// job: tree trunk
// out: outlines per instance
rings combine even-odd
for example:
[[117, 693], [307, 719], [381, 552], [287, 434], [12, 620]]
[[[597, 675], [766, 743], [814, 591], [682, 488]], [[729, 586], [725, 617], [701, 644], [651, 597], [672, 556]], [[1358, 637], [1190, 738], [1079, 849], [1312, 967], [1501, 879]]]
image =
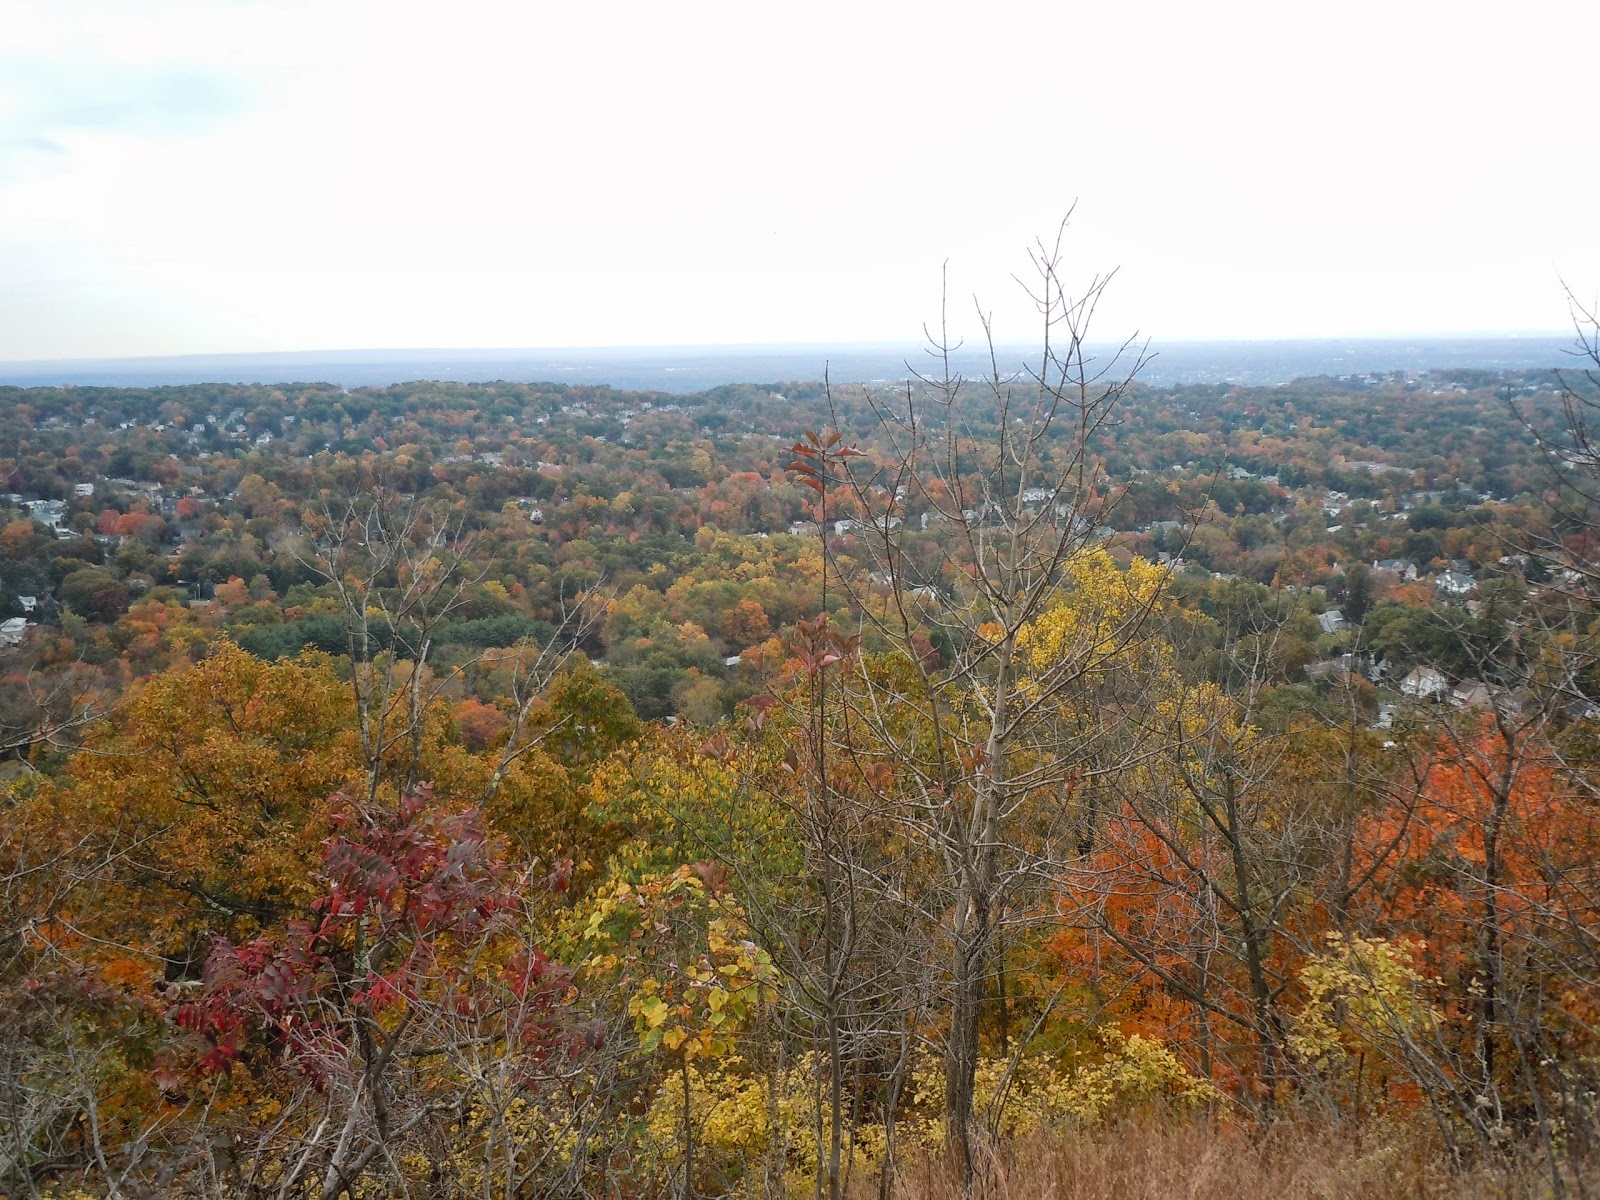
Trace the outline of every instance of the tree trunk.
[[1274, 1105], [1279, 1078], [1278, 1066], [1281, 1034], [1271, 989], [1265, 973], [1265, 937], [1254, 917], [1255, 900], [1250, 883], [1250, 869], [1240, 824], [1236, 778], [1229, 771], [1224, 778], [1224, 800], [1228, 826], [1226, 835], [1233, 863], [1241, 939], [1245, 953], [1252, 1001], [1256, 1016], [1261, 1077], [1265, 1095], [1265, 1110], [1270, 1113]]
[[684, 1163], [682, 1196], [684, 1200], [693, 1200], [694, 1195], [693, 1182], [693, 1128], [692, 1097], [688, 1057], [684, 1056], [681, 1061], [683, 1102], [684, 1140]]
[[964, 919], [958, 920], [953, 952], [951, 1014], [945, 1065], [946, 1087], [946, 1143], [965, 1185], [970, 1185], [974, 1172], [975, 1078], [980, 1052], [981, 1017], [985, 990], [988, 953], [988, 898], [967, 891], [957, 903], [965, 908]]

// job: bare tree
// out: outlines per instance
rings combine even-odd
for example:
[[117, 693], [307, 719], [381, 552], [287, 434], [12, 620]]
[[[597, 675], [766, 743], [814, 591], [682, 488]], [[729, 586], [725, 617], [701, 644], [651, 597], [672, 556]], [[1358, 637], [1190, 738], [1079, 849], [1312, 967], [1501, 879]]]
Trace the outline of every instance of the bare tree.
[[0, 649], [0, 762], [14, 754], [24, 763], [35, 750], [71, 750], [80, 731], [106, 715], [112, 707], [112, 690], [98, 672], [79, 661], [49, 667], [43, 664], [38, 646], [30, 641]]
[[[828, 755], [851, 758], [860, 778], [878, 781], [876, 802], [892, 813], [907, 837], [937, 864], [937, 892], [919, 905], [944, 964], [937, 1000], [943, 1014], [947, 1144], [961, 1171], [971, 1177], [977, 1132], [974, 1092], [982, 1022], [997, 975], [996, 946], [1004, 931], [1041, 919], [1040, 898], [1075, 843], [1083, 779], [1121, 710], [1087, 702], [1112, 684], [1118, 662], [1137, 648], [1160, 589], [1112, 588], [1118, 594], [1092, 595], [1071, 577], [1087, 561], [1116, 502], [1096, 456], [1100, 439], [1111, 427], [1147, 355], [1133, 340], [1099, 354], [1087, 339], [1110, 276], [1097, 276], [1077, 295], [1063, 279], [1064, 222], [1054, 241], [1035, 246], [1028, 292], [1040, 317], [1041, 344], [1030, 366], [1007, 370], [988, 318], [979, 312], [990, 360], [983, 379], [968, 380], [953, 365], [958, 349], [944, 319], [928, 337], [935, 370], [917, 374], [901, 395], [864, 394], [878, 422], [872, 454], [840, 460], [833, 481], [861, 518], [835, 527], [828, 554], [859, 618], [866, 654], [840, 677], [837, 722], [829, 726]], [[1063, 632], [1047, 656], [1028, 642], [1037, 622], [1073, 588], [1084, 619]]]
[[[366, 490], [342, 497], [326, 497], [298, 537], [288, 539], [289, 552], [332, 587], [345, 613], [355, 706], [369, 802], [387, 778], [405, 789], [422, 783], [422, 748], [427, 710], [462, 666], [436, 678], [431, 667], [439, 633], [485, 576], [462, 515], [414, 496], [398, 494], [379, 481]], [[513, 710], [510, 729], [479, 802], [490, 801], [513, 764], [553, 730], [535, 721], [537, 702], [602, 610], [583, 595], [563, 602], [556, 634], [543, 644], [524, 643], [512, 658], [509, 687]]]
[[[764, 864], [735, 855], [731, 863], [744, 885], [752, 927], [779, 967], [795, 1029], [819, 1066], [811, 1132], [819, 1147], [815, 1194], [835, 1200], [847, 1190], [853, 1155], [848, 1153], [863, 1120], [880, 1122], [885, 1133], [879, 1180], [880, 1195], [889, 1195], [896, 1165], [895, 1114], [921, 1044], [919, 1032], [929, 1011], [933, 972], [926, 932], [933, 915], [925, 906], [927, 873], [920, 846], [906, 840], [895, 813], [883, 805], [875, 782], [859, 773], [860, 756], [837, 727], [843, 706], [822, 710], [826, 676], [848, 670], [855, 660], [849, 642], [819, 620], [803, 622], [793, 647], [803, 675], [798, 693], [783, 698], [784, 712], [753, 720], [761, 744], [784, 746], [778, 765], [745, 781], [785, 813], [796, 838], [803, 871], [777, 894], [755, 882]], [[824, 776], [821, 765], [829, 748], [841, 750]], [[747, 848], [760, 856], [769, 849], [757, 842]]]

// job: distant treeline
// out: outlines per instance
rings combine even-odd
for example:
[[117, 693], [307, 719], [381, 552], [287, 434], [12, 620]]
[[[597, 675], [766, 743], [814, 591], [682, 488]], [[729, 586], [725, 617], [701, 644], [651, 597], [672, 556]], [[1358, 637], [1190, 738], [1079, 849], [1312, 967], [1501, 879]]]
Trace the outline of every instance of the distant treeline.
[[[347, 618], [336, 616], [315, 616], [278, 625], [258, 626], [238, 632], [236, 640], [243, 650], [270, 662], [292, 657], [309, 648], [333, 654], [349, 654], [352, 646], [352, 628]], [[556, 629], [552, 623], [513, 614], [445, 624], [434, 635], [435, 644], [489, 648], [508, 647], [529, 638], [542, 647], [555, 637]], [[416, 653], [423, 634], [418, 627], [405, 625], [393, 626], [374, 621], [369, 629], [368, 654], [398, 649], [407, 656]]]

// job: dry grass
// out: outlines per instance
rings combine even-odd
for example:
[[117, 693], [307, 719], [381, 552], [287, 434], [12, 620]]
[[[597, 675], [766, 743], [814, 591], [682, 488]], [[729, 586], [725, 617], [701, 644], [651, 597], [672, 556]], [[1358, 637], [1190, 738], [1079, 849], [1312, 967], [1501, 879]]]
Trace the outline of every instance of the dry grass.
[[1338, 1131], [1303, 1123], [1283, 1124], [1264, 1134], [1185, 1123], [1150, 1121], [1089, 1132], [1058, 1134], [1016, 1144], [988, 1153], [971, 1193], [933, 1160], [907, 1164], [895, 1192], [896, 1200], [1148, 1200], [1529, 1200], [1553, 1195], [1550, 1178], [1529, 1162], [1451, 1170], [1434, 1139], [1419, 1131], [1392, 1131], [1355, 1138]]

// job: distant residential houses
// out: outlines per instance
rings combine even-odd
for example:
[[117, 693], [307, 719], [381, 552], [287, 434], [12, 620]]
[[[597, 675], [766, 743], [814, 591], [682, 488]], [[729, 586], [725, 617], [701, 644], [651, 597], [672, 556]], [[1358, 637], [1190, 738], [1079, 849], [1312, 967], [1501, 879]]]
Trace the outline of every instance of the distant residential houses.
[[33, 520], [45, 525], [53, 531], [57, 538], [70, 538], [75, 536], [74, 532], [65, 525], [67, 514], [67, 502], [62, 500], [21, 500], [19, 506]]
[[[885, 516], [880, 515], [864, 521], [856, 519], [840, 519], [832, 522], [833, 537], [844, 537], [850, 534], [865, 531], [871, 531], [881, 536], [901, 528], [903, 522], [900, 517], [891, 515]], [[815, 527], [808, 522], [793, 522], [788, 530], [792, 533], [802, 533]]]
[[[1488, 709], [1506, 701], [1507, 690], [1473, 678], [1452, 684], [1443, 671], [1428, 663], [1417, 664], [1397, 682], [1387, 677], [1400, 672], [1392, 663], [1368, 654], [1353, 653], [1334, 656], [1306, 666], [1306, 676], [1314, 680], [1342, 674], [1362, 676], [1376, 684], [1388, 680], [1384, 695], [1418, 702], [1447, 703], [1461, 709]], [[1284, 495], [1278, 493], [1270, 511], [1280, 520], [1314, 514], [1319, 506], [1326, 517], [1343, 519], [1326, 531], [1332, 535], [1379, 520], [1403, 520], [1414, 507], [1443, 502], [1446, 492], [1420, 489], [1402, 496], [1398, 479], [1383, 484], [1391, 490], [1387, 501], [1357, 501], [1353, 514], [1350, 494], [1311, 483], [1295, 489], [1289, 513], [1282, 512]], [[987, 501], [961, 514], [970, 526], [992, 526], [1052, 514], [1075, 532], [1090, 533], [1090, 525], [1050, 488], [1036, 487], [1012, 494], [1003, 502]], [[1402, 557], [1372, 560], [1372, 569], [1404, 583], [1423, 582], [1432, 588], [1434, 604], [1465, 601], [1469, 611], [1476, 611], [1477, 601], [1468, 599], [1478, 586], [1474, 564], [1456, 559], [1439, 570]], [[116, 494], [140, 497], [170, 513], [177, 497], [164, 495], [162, 484], [120, 478], [73, 485], [73, 499], [83, 501], [104, 493], [109, 506], [126, 508]], [[1141, 529], [1172, 548], [1158, 556], [1174, 572], [1231, 580], [1235, 575], [1210, 572], [1177, 556], [1180, 541], [1192, 522], [1171, 519], [1150, 522]], [[69, 500], [26, 500], [15, 494], [5, 497], [64, 539], [79, 536], [66, 525], [72, 514]], [[1365, 472], [1374, 476], [1411, 476], [1414, 468], [1371, 460], [1340, 460], [1332, 465], [1348, 472]], [[493, 469], [521, 459], [524, 450], [503, 454], [488, 452], [444, 457], [446, 463], [478, 462]], [[209, 424], [219, 435], [237, 437], [244, 435], [244, 411], [236, 409], [224, 418], [220, 412], [209, 414]], [[1330, 609], [1316, 616], [1319, 631], [1328, 638], [1343, 634], [1352, 628], [1340, 609]], [[19, 616], [0, 625], [0, 644], [17, 645], [25, 635], [28, 619]], [[871, 533], [873, 526], [853, 518], [828, 522], [834, 537]], [[640, 410], [622, 409], [620, 419], [624, 430], [639, 412], [681, 413], [683, 405], [643, 403]], [[1501, 571], [1524, 571], [1531, 565], [1526, 555], [1507, 554], [1497, 561]], [[610, 415], [580, 403], [559, 406], [567, 416], [599, 418]], [[543, 522], [543, 510], [531, 497], [514, 500], [535, 525]], [[1375, 728], [1390, 729], [1400, 705], [1381, 703]], [[818, 531], [814, 521], [800, 520], [787, 524], [788, 534], [807, 538]], [[910, 594], [929, 604], [940, 603], [940, 593], [930, 586], [907, 589]], [[1588, 578], [1583, 571], [1556, 571], [1555, 584], [1577, 584]], [[1264, 478], [1244, 466], [1232, 466], [1227, 475], [1236, 482]], [[950, 522], [934, 513], [919, 513], [921, 530]], [[11, 611], [36, 612], [38, 596], [23, 596]], [[549, 476], [563, 471], [561, 464], [539, 461], [536, 468]], [[893, 581], [880, 571], [868, 577], [872, 587], [890, 586]], [[1116, 531], [1103, 525], [1092, 529], [1094, 537], [1110, 539]], [[1581, 715], [1600, 720], [1600, 705], [1590, 704]], [[901, 526], [900, 517], [889, 517], [881, 528], [886, 532]], [[78, 504], [78, 524], [84, 524], [84, 513], [97, 506]], [[274, 435], [260, 432], [254, 442], [264, 446]], [[209, 425], [196, 422], [192, 435], [203, 435]], [[1131, 544], [1116, 546], [1112, 553], [1127, 556]], [[1170, 468], [1175, 473], [1196, 467], [1190, 463]], [[541, 414], [532, 423], [543, 427], [550, 418]], [[770, 437], [779, 442], [788, 440], [777, 434], [745, 435]], [[1343, 568], [1335, 563], [1329, 575], [1343, 575]], [[737, 654], [725, 662], [730, 669], [739, 664]], [[698, 488], [681, 488], [673, 490], [692, 495]], [[151, 421], [149, 428], [164, 430], [167, 426]], [[292, 415], [284, 419], [285, 432], [295, 419]], [[185, 471], [199, 474], [199, 467], [186, 465]], [[1400, 511], [1378, 512], [1378, 504]], [[1143, 468], [1133, 468], [1135, 475], [1151, 474]], [[171, 537], [181, 537], [174, 524]]]
[[165, 490], [164, 485], [158, 482], [115, 477], [106, 479], [105, 482], [109, 489], [127, 494], [142, 496], [148, 499], [152, 499], [162, 496]]
[[1344, 653], [1308, 664], [1303, 671], [1312, 682], [1327, 677], [1358, 675], [1378, 684], [1392, 672], [1393, 664], [1373, 654], [1362, 652], [1358, 653]]
[[1396, 575], [1407, 581], [1415, 581], [1421, 576], [1416, 564], [1407, 559], [1397, 558], [1388, 559], [1374, 560], [1371, 567], [1375, 571], [1384, 572]]
[[[1442, 670], [1428, 665], [1417, 665], [1399, 681], [1398, 690], [1401, 696], [1411, 701], [1445, 704], [1460, 710], [1485, 712], [1495, 710], [1508, 713], [1519, 711], [1526, 698], [1522, 691], [1488, 682], [1478, 678], [1464, 678], [1452, 684]], [[1380, 705], [1378, 720], [1373, 727], [1384, 729], [1391, 727], [1395, 709], [1393, 705]]]
[[1568, 718], [1575, 721], [1579, 720], [1600, 721], [1600, 705], [1585, 697], [1579, 696], [1568, 701], [1564, 707]]
[[[1432, 577], [1432, 586], [1438, 594], [1454, 599], [1464, 597], [1476, 590], [1478, 584], [1472, 564], [1465, 560], [1452, 560], [1447, 568]], [[1373, 571], [1387, 574], [1405, 582], [1413, 582], [1423, 579], [1423, 570], [1413, 561], [1401, 558], [1373, 560], [1371, 566]]]

